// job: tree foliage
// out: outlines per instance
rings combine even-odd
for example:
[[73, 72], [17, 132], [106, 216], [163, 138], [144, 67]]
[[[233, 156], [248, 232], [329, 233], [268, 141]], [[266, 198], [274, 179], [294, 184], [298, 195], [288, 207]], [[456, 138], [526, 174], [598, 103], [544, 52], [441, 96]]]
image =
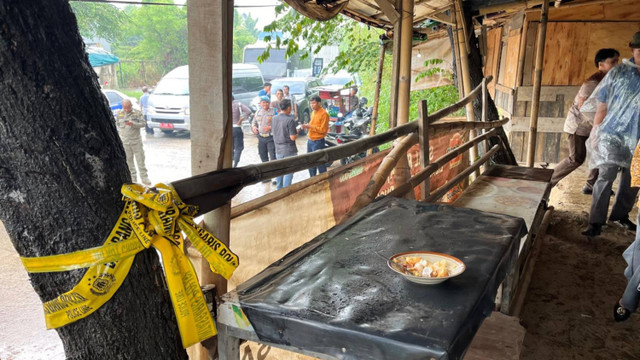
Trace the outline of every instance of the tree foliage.
[[83, 37], [90, 38], [99, 37], [111, 41], [117, 40], [120, 34], [121, 27], [125, 22], [125, 15], [121, 10], [111, 4], [107, 4], [83, 2], [69, 2], [76, 16], [80, 33]]
[[241, 14], [236, 10], [234, 10], [234, 21], [233, 34], [234, 38], [233, 45], [233, 63], [242, 63], [243, 59], [243, 51], [245, 46], [256, 42], [259, 31], [256, 27], [257, 19], [253, 19], [250, 15], [246, 16]]

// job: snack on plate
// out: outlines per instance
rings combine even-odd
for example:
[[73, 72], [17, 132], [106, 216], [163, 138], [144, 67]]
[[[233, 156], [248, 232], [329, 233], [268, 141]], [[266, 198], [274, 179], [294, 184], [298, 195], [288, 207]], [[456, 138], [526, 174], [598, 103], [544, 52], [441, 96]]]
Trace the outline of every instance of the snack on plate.
[[418, 277], [430, 278], [441, 277], [445, 277], [449, 276], [449, 269], [447, 261], [443, 259], [437, 262], [430, 262], [420, 257], [414, 256], [400, 256], [392, 260], [397, 264], [399, 264], [405, 273]]

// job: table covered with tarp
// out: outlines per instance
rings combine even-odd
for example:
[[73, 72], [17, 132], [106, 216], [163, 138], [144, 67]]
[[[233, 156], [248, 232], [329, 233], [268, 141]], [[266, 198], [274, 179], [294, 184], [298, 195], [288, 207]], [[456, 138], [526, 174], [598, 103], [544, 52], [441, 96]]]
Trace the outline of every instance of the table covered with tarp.
[[[234, 342], [226, 337], [244, 338], [308, 354], [324, 354], [323, 358], [356, 359], [458, 359], [462, 357], [483, 320], [492, 311], [496, 292], [512, 262], [517, 258], [519, 240], [526, 232], [525, 222], [520, 218], [445, 205], [428, 204], [397, 198], [384, 198], [368, 206], [346, 222], [333, 228], [290, 253], [225, 296], [219, 308], [219, 321], [222, 358], [234, 358]], [[464, 273], [439, 285], [420, 285], [409, 282], [387, 267], [387, 259], [394, 254], [413, 250], [442, 252], [459, 258], [467, 265]]]

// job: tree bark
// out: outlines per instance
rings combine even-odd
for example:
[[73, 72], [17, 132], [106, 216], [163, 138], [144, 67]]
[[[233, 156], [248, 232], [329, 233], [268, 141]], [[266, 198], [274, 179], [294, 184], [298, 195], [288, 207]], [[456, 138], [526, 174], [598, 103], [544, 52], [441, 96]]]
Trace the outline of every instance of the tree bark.
[[[124, 207], [120, 193], [121, 184], [130, 180], [123, 149], [106, 99], [102, 96], [97, 78], [89, 64], [73, 13], [66, 0], [6, 0], [0, 3], [0, 18], [4, 20], [0, 28], [0, 216], [18, 253], [28, 257], [60, 254], [101, 245]], [[68, 359], [186, 359], [186, 352], [182, 348], [174, 315], [156, 252], [149, 250], [138, 254], [127, 278], [111, 300], [88, 317], [58, 329]], [[50, 300], [75, 286], [82, 276], [84, 269], [69, 272], [30, 274], [31, 283], [43, 302]]]

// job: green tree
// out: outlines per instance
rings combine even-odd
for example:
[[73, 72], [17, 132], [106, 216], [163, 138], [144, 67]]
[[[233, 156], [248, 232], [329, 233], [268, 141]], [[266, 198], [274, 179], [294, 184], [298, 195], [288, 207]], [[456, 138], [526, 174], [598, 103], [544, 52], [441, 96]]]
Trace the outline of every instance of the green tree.
[[125, 15], [121, 10], [110, 4], [104, 3], [70, 2], [71, 7], [76, 17], [81, 36], [89, 38], [97, 37], [112, 41], [116, 41], [120, 34], [120, 29], [125, 20]]
[[233, 47], [233, 63], [242, 63], [243, 59], [243, 51], [245, 46], [256, 42], [258, 33], [256, 26], [257, 19], [253, 19], [250, 15], [246, 16], [241, 14], [236, 10], [234, 10], [234, 23], [233, 34], [234, 38]]
[[[144, 60], [158, 63], [165, 72], [177, 67], [188, 63], [187, 28], [187, 14], [186, 7], [170, 6], [127, 6], [124, 11], [128, 16], [127, 20], [122, 27], [122, 40], [116, 44], [115, 51], [117, 55], [124, 59], [133, 60]], [[156, 0], [156, 2], [172, 3], [172, 0]]]

